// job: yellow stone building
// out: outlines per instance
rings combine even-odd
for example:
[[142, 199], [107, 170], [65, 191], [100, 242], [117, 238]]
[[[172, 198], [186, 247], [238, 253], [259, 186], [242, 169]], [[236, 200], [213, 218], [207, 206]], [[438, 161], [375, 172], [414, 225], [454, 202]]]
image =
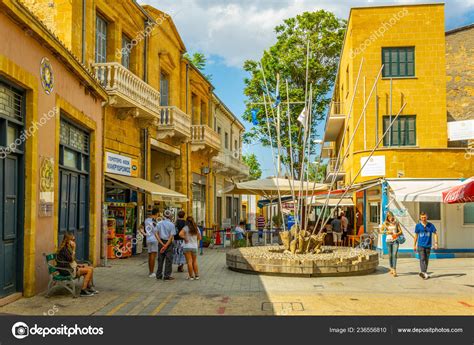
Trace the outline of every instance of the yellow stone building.
[[214, 127], [220, 138], [221, 145], [219, 154], [213, 158], [212, 162], [213, 172], [213, 184], [216, 191], [215, 202], [215, 220], [217, 225], [221, 228], [227, 228], [237, 225], [241, 221], [247, 221], [247, 214], [246, 210], [242, 208], [242, 200], [240, 195], [223, 194], [223, 191], [235, 182], [239, 182], [249, 177], [249, 167], [242, 162], [242, 138], [245, 128], [243, 125], [218, 97], [215, 93], [212, 98], [212, 108]]
[[[446, 99], [446, 70], [444, 20], [444, 4], [353, 8], [350, 14], [343, 48], [325, 136], [325, 143], [336, 143], [326, 145], [327, 156], [336, 157], [346, 125], [360, 65], [364, 59], [346, 135], [342, 147], [349, 155], [342, 170], [345, 185], [370, 180], [373, 176], [356, 176], [361, 166], [360, 160], [368, 155], [382, 135], [389, 122], [399, 111], [402, 105], [406, 104], [392, 130], [379, 145], [373, 156], [385, 156], [385, 177], [463, 178], [471, 176], [474, 170], [474, 162], [464, 160], [464, 150], [448, 147]], [[375, 89], [372, 91], [375, 79], [383, 64], [386, 64]], [[369, 100], [363, 116], [365, 88], [365, 98]], [[350, 147], [349, 141], [357, 126], [356, 133]], [[422, 162], [430, 162], [429, 170]], [[328, 171], [335, 167], [330, 165]]]
[[[16, 122], [14, 126], [27, 126], [54, 105], [59, 115], [53, 125], [48, 122], [40, 136], [41, 142], [35, 137], [27, 142], [24, 154], [26, 175], [17, 188], [24, 189], [27, 202], [18, 212], [25, 212], [18, 229], [25, 242], [15, 242], [25, 253], [12, 253], [26, 259], [18, 264], [24, 268], [24, 279], [18, 278], [18, 289], [28, 296], [44, 290], [47, 281], [46, 266], [39, 262], [43, 252], [53, 252], [65, 231], [75, 231], [82, 259], [88, 259], [95, 265], [107, 259], [141, 252], [140, 242], [129, 246], [138, 227], [152, 207], [183, 209], [205, 227], [216, 225], [216, 174], [213, 163], [221, 150], [221, 140], [214, 122], [215, 99], [212, 83], [184, 56], [186, 48], [170, 15], [150, 6], [141, 7], [134, 1], [77, 0], [53, 2], [46, 0], [25, 0], [20, 3], [4, 0], [0, 4], [8, 15], [2, 13], [1, 29], [5, 37], [11, 36], [0, 49], [0, 94], [5, 91], [4, 82], [23, 92], [27, 105], [25, 123]], [[53, 162], [54, 180], [52, 214], [45, 219], [41, 191], [32, 176], [39, 172], [43, 161]], [[45, 96], [38, 78], [41, 60], [35, 61], [42, 54], [47, 57], [46, 72], [57, 71], [55, 89]], [[240, 146], [241, 128], [234, 125], [235, 135]], [[19, 36], [22, 46], [14, 46], [12, 39]], [[10, 121], [0, 109], [0, 121]], [[72, 186], [77, 186], [77, 192], [70, 193]], [[49, 231], [36, 232], [38, 226]], [[72, 220], [77, 219], [77, 228], [72, 226]], [[13, 132], [9, 130], [7, 138], [12, 138]], [[75, 142], [83, 143], [79, 150]], [[20, 22], [26, 35], [18, 27]], [[235, 162], [240, 165], [240, 155]], [[0, 142], [3, 146], [3, 133]]]
[[[363, 214], [363, 224], [365, 231], [371, 232], [378, 227], [388, 210], [393, 211], [408, 228], [412, 229], [420, 211], [426, 211], [441, 233], [441, 248], [473, 248], [472, 238], [461, 229], [473, 226], [463, 221], [467, 208], [458, 208], [440, 203], [441, 191], [474, 174], [474, 159], [466, 159], [464, 148], [448, 146], [446, 75], [446, 42], [444, 28], [444, 4], [409, 5], [351, 8], [324, 137], [323, 157], [329, 159], [326, 182], [337, 181], [337, 188], [351, 187], [359, 192], [353, 194], [355, 207]], [[336, 159], [339, 155], [343, 161], [341, 168], [337, 170]], [[353, 225], [355, 209], [348, 208]], [[365, 166], [361, 169], [374, 148], [374, 154]], [[411, 236], [404, 247], [412, 248]], [[451, 233], [447, 234], [448, 221]], [[379, 74], [378, 82], [374, 83]]]

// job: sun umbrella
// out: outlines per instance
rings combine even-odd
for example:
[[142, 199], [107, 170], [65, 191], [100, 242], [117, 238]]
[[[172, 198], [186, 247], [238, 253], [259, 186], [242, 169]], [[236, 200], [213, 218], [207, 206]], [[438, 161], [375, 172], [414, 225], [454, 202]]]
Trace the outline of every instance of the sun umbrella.
[[449, 204], [474, 202], [474, 178], [470, 178], [459, 185], [452, 188], [447, 191], [443, 192], [443, 202]]
[[282, 178], [271, 177], [271, 178], [262, 179], [237, 183], [223, 191], [224, 194], [247, 194], [263, 196], [271, 200], [277, 198], [279, 196], [287, 196], [292, 194], [293, 190], [297, 196], [301, 189], [301, 194], [305, 194], [307, 189], [310, 194], [313, 190], [314, 185], [314, 191], [327, 190], [327, 185], [305, 181], [303, 182], [303, 186], [301, 186], [301, 181]]

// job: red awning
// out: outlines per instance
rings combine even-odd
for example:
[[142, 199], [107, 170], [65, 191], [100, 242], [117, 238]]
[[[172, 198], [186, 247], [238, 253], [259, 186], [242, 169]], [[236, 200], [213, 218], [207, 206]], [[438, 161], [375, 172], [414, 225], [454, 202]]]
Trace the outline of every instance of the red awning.
[[474, 178], [470, 178], [462, 183], [462, 184], [452, 188], [447, 191], [443, 192], [443, 202], [449, 204], [474, 202]]

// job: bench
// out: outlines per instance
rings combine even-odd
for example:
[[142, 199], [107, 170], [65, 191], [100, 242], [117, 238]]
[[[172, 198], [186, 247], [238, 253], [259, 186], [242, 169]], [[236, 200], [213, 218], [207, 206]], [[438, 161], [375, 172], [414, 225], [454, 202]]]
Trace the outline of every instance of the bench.
[[[49, 277], [48, 288], [46, 296], [48, 299], [51, 295], [52, 290], [56, 287], [63, 287], [67, 290], [72, 294], [74, 298], [78, 297], [76, 290], [76, 280], [80, 281], [80, 277], [74, 277], [70, 274], [65, 275], [60, 273], [61, 271], [65, 272], [70, 273], [69, 269], [57, 266], [58, 263], [68, 264], [66, 262], [62, 262], [58, 261], [56, 257], [56, 253], [52, 253], [48, 254], [43, 253], [48, 269]], [[83, 263], [88, 263], [87, 261]]]

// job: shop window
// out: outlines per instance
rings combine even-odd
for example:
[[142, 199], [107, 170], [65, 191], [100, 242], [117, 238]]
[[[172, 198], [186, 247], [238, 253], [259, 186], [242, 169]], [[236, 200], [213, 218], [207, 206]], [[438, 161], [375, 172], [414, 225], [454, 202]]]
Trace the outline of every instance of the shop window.
[[415, 47], [396, 47], [394, 48], [382, 48], [382, 64], [384, 65], [383, 72], [383, 77], [411, 77], [415, 75], [415, 64], [414, 60], [415, 58], [414, 53]]
[[420, 212], [424, 212], [428, 215], [428, 220], [441, 220], [441, 204], [437, 202], [420, 202], [419, 204]]
[[372, 202], [369, 204], [370, 208], [370, 222], [373, 223], [377, 223], [377, 225], [380, 221], [380, 207], [378, 202]]
[[474, 203], [467, 203], [465, 204], [464, 205], [463, 211], [464, 213], [464, 225], [474, 225]]
[[[395, 120], [392, 126], [387, 134], [384, 138], [384, 146], [416, 146], [416, 115], [405, 115], [403, 116], [398, 116], [397, 120]], [[394, 120], [394, 116], [383, 116], [383, 133], [385, 133], [390, 124]]]

